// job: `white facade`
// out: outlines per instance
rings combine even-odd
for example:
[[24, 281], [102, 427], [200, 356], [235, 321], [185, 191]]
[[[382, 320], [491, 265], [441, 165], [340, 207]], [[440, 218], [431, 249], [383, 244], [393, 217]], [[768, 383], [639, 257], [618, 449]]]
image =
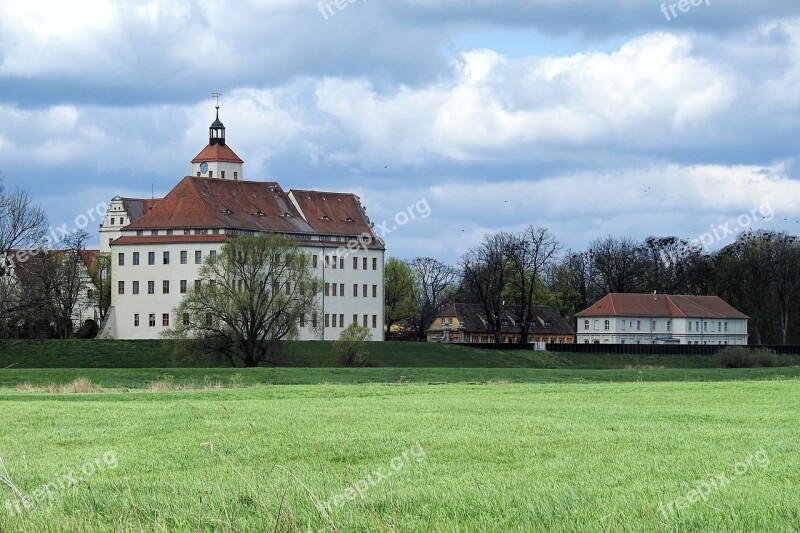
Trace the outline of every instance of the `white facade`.
[[[112, 260], [112, 331], [105, 332], [107, 337], [122, 339], [157, 339], [166, 330], [172, 328], [180, 318], [173, 313], [187, 290], [195, 284], [201, 264], [212, 253], [219, 253], [222, 243], [191, 242], [187, 243], [114, 245]], [[384, 314], [384, 254], [383, 250], [359, 249], [338, 255], [335, 243], [331, 242], [331, 249], [311, 246], [301, 248], [304, 252], [317, 257], [313, 271], [326, 288], [320, 296], [318, 304], [317, 328], [313, 323], [312, 316], [305, 317], [304, 326], [300, 328], [299, 340], [337, 340], [344, 329], [354, 321], [369, 328], [375, 340], [383, 340]]]
[[748, 340], [747, 319], [730, 318], [677, 317], [607, 316], [577, 318], [577, 342], [592, 344], [651, 344], [746, 345]]
[[110, 244], [111, 242], [122, 235], [122, 228], [132, 222], [125, 208], [122, 197], [117, 196], [111, 200], [110, 206], [106, 213], [99, 230], [100, 242], [100, 249], [101, 253], [109, 253], [111, 249]]
[[[217, 179], [243, 180], [243, 165], [240, 163], [213, 161], [192, 162], [192, 175], [199, 177], [205, 177]], [[205, 173], [202, 169], [203, 163], [205, 163]]]

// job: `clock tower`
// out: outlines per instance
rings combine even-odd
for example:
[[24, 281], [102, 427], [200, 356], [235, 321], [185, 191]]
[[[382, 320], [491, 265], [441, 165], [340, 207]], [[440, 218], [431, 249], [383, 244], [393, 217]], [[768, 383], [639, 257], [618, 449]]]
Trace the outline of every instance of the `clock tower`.
[[219, 105], [218, 101], [219, 93], [212, 93], [213, 97], [217, 98], [216, 111], [216, 118], [209, 128], [209, 143], [192, 161], [192, 176], [220, 179], [243, 180], [243, 162], [226, 143], [225, 134], [225, 127], [219, 118]]

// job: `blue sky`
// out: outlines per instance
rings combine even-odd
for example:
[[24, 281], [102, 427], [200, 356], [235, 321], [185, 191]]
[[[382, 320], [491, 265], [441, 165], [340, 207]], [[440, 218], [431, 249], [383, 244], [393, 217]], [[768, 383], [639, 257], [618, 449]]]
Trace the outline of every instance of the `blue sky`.
[[[161, 196], [189, 172], [189, 161], [205, 146], [214, 111], [210, 92], [219, 91], [229, 145], [245, 160], [246, 179], [279, 181], [283, 187], [357, 192], [375, 223], [389, 221], [424, 199], [431, 210], [386, 235], [388, 254], [405, 258], [427, 254], [452, 263], [486, 233], [547, 225], [566, 248], [579, 249], [604, 236], [676, 235], [693, 239], [760, 206], [775, 214], [751, 225], [800, 233], [800, 175], [797, 164], [800, 134], [800, 3], [789, 1], [706, 0], [667, 20], [660, 2], [635, 0], [422, 1], [361, 0], [328, 9], [311, 0], [185, 1], [91, 1], [57, 2], [0, 0], [0, 168], [9, 187], [22, 186], [46, 209], [52, 225], [72, 224], [78, 215], [116, 195]], [[715, 239], [716, 248], [734, 237]]]

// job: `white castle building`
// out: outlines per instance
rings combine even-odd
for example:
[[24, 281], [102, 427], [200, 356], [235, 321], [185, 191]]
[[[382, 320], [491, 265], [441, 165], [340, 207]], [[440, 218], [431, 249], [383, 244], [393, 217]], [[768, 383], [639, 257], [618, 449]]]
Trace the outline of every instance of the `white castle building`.
[[382, 340], [384, 323], [384, 244], [374, 231], [358, 197], [353, 194], [304, 190], [284, 191], [277, 182], [245, 181], [242, 161], [226, 143], [224, 126], [220, 119], [217, 105], [217, 116], [210, 128], [209, 143], [192, 161], [192, 174], [182, 179], [163, 199], [114, 198], [100, 228], [101, 251], [110, 253], [112, 258], [112, 306], [100, 336], [119, 339], [155, 339], [174, 325], [174, 311], [189, 288], [197, 282], [199, 269], [205, 258], [218, 253], [223, 245], [233, 237], [263, 232], [281, 234], [294, 238], [313, 259], [314, 271], [325, 287], [318, 303], [319, 313], [304, 318], [300, 324], [300, 340], [335, 340], [348, 325], [355, 322], [371, 329], [374, 340]]

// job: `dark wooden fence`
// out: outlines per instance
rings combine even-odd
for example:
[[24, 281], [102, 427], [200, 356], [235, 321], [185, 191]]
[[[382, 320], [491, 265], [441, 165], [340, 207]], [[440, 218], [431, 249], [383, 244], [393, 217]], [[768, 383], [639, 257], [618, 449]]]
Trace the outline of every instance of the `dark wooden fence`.
[[[545, 345], [548, 351], [561, 353], [596, 354], [628, 354], [651, 355], [714, 355], [723, 349], [734, 345], [691, 345], [669, 344], [656, 345], [650, 344], [561, 344], [549, 343]], [[506, 343], [501, 344], [487, 343], [460, 343], [455, 345], [481, 349], [506, 351], [515, 350], [531, 350], [533, 345]], [[778, 354], [800, 355], [800, 345], [749, 345], [746, 347], [752, 350], [761, 348], [768, 349]]]

